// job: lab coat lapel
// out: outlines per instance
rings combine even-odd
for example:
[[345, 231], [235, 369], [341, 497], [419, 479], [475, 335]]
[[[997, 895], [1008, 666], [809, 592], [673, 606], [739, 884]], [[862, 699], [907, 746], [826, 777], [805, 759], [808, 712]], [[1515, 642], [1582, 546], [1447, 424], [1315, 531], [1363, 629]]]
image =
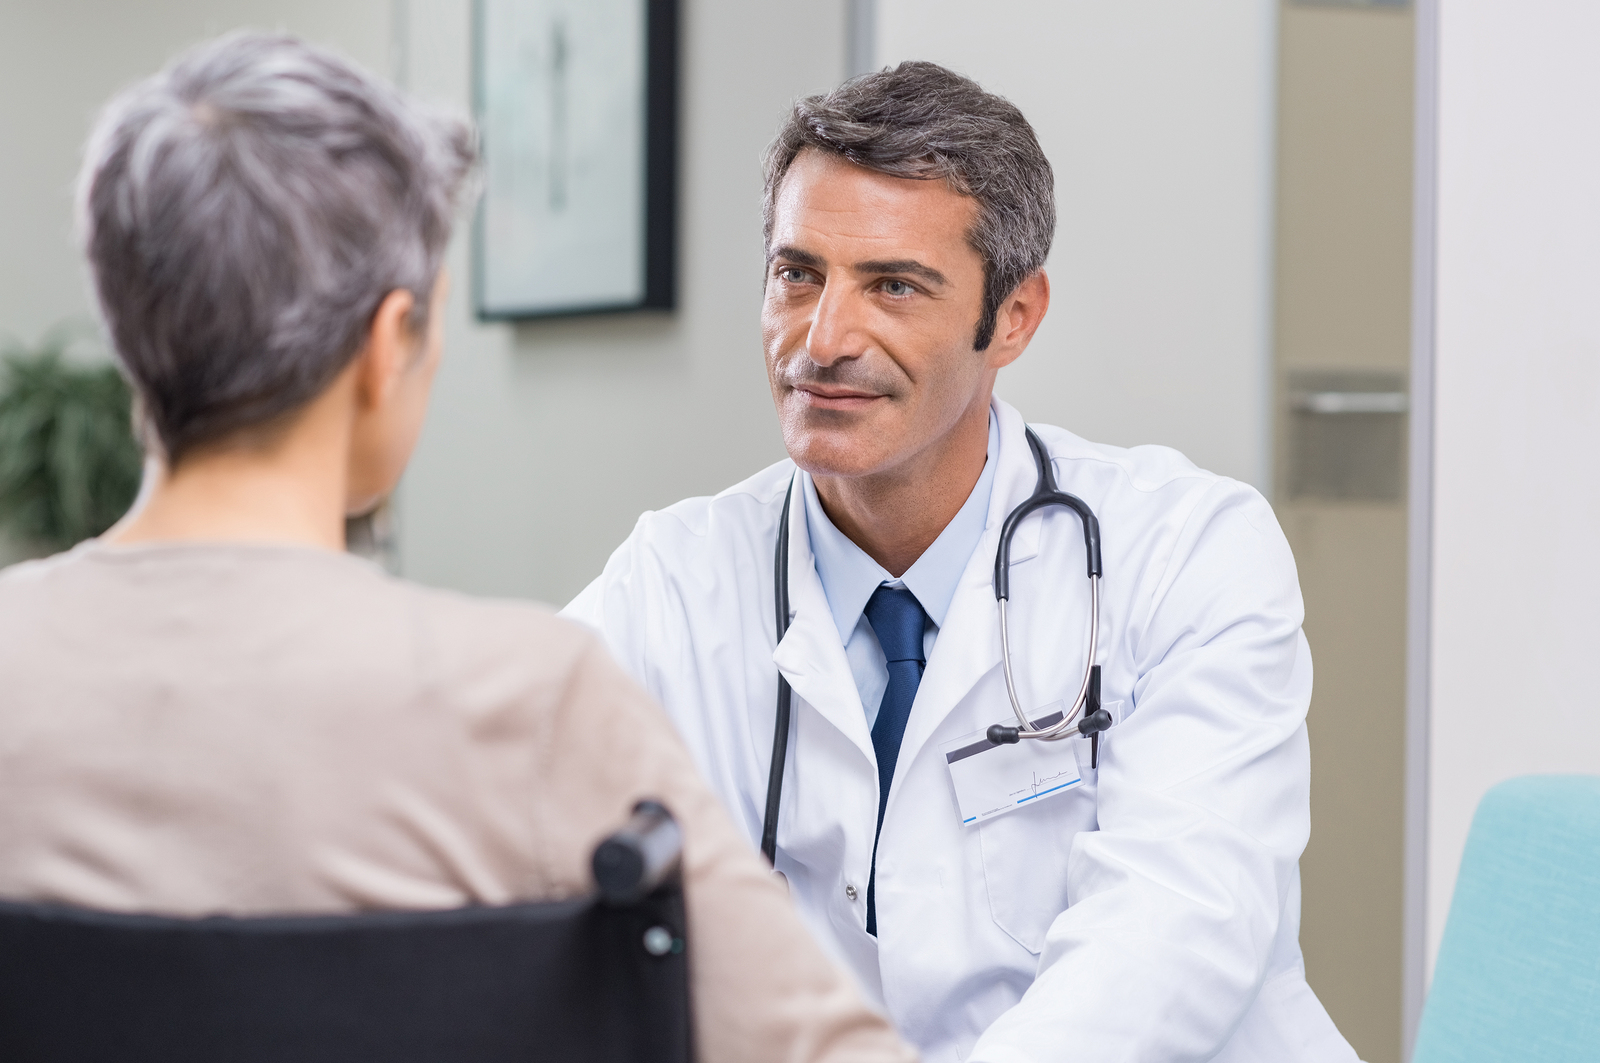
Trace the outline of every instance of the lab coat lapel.
[[[984, 533], [966, 566], [923, 677], [901, 746], [896, 773], [897, 781], [933, 733], [985, 675], [999, 664], [998, 608], [993, 595], [994, 560], [1002, 524], [1012, 509], [1033, 493], [1038, 473], [1025, 437], [1025, 423], [1015, 409], [996, 399], [994, 403], [1000, 430], [998, 461]], [[1014, 534], [1011, 558], [1013, 567], [1038, 555], [1040, 520], [1029, 519]], [[1004, 702], [994, 705], [994, 722], [1002, 720], [1008, 707]]]
[[869, 762], [876, 763], [865, 715], [849, 664], [815, 564], [798, 483], [795, 487], [796, 497], [790, 508], [789, 590], [791, 615], [791, 626], [773, 652], [773, 660], [796, 694], [845, 735], [861, 750]]

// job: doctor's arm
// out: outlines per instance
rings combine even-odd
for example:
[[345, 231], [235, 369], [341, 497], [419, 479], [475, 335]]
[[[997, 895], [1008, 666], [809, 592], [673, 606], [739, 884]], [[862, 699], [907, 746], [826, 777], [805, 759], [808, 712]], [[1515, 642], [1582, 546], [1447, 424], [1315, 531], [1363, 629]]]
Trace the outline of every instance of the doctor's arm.
[[1068, 908], [1052, 921], [1032, 987], [982, 1036], [969, 1059], [989, 1063], [1044, 1060], [1209, 1060], [1230, 1038], [1262, 989], [1282, 922], [1297, 918], [1297, 863], [1309, 834], [1309, 763], [1305, 717], [1311, 689], [1311, 661], [1301, 629], [1303, 611], [1293, 559], [1269, 506], [1251, 490], [1224, 481], [1196, 504], [1161, 571], [1145, 573], [1129, 635], [1136, 673], [1131, 712], [1106, 734], [1098, 776], [1098, 830], [1059, 840], [1069, 845]]
[[658, 560], [664, 544], [670, 554], [673, 543], [662, 544], [662, 535], [682, 537], [682, 527], [670, 517], [648, 511], [640, 516], [628, 538], [613, 551], [601, 574], [559, 611], [562, 617], [580, 623], [598, 633], [623, 670], [657, 700], [663, 700], [666, 692], [658, 681], [662, 668], [678, 665], [678, 675], [686, 672], [689, 649], [684, 643], [691, 626], [682, 609], [681, 598], [672, 587], [672, 575]]
[[646, 578], [647, 570], [638, 564], [639, 542], [644, 533], [647, 514], [640, 518], [632, 533], [611, 555], [603, 571], [559, 611], [562, 617], [580, 623], [600, 635], [613, 656], [636, 681], [641, 681], [645, 673], [644, 607], [636, 600], [630, 601], [630, 595], [637, 597], [638, 592], [657, 589], [634, 586]]

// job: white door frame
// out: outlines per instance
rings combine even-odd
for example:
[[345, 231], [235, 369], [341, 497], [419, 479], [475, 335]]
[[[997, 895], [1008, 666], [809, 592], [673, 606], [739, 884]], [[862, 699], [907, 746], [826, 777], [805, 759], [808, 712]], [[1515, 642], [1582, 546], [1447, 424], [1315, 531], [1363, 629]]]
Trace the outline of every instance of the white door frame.
[[1407, 596], [1407, 650], [1402, 1007], [1403, 1057], [1410, 1060], [1426, 994], [1426, 897], [1432, 590], [1433, 436], [1434, 402], [1439, 0], [1417, 0], [1415, 8], [1415, 91], [1412, 322], [1412, 356], [1410, 390]]

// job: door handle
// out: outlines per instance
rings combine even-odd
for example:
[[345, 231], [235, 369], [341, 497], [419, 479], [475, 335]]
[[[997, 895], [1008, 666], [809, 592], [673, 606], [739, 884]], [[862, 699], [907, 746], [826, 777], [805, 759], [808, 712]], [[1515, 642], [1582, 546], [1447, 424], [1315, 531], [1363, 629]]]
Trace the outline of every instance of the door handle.
[[1409, 407], [1408, 394], [1398, 391], [1311, 391], [1298, 394], [1292, 400], [1293, 409], [1302, 412], [1327, 415], [1354, 414], [1398, 414], [1407, 412]]

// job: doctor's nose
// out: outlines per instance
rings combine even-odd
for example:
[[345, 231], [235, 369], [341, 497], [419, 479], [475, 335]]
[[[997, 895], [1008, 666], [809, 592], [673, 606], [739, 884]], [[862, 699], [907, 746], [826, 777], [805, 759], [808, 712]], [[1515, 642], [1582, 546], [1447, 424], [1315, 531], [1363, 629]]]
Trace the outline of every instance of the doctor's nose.
[[865, 304], [858, 294], [830, 284], [825, 286], [816, 304], [806, 339], [806, 351], [812, 361], [820, 366], [829, 366], [839, 361], [859, 357], [864, 354], [871, 342], [865, 327]]

